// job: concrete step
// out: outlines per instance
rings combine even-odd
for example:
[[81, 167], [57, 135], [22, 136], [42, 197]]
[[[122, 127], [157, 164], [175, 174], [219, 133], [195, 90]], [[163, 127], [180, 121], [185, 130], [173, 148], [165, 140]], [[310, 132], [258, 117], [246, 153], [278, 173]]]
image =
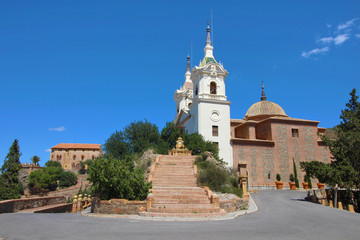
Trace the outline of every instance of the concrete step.
[[[159, 187], [194, 187], [194, 184], [192, 183], [156, 183], [156, 186]], [[154, 184], [153, 185], [154, 187]]]
[[186, 199], [164, 199], [156, 198], [155, 203], [156, 204], [209, 204], [209, 199], [190, 199], [192, 198]]
[[164, 182], [180, 183], [182, 182], [193, 183], [195, 184], [194, 187], [196, 187], [196, 182], [197, 181], [193, 179], [189, 179], [183, 178], [184, 179], [174, 178], [168, 178], [156, 179], [156, 178], [152, 180], [153, 183], [157, 182], [161, 183]]
[[154, 204], [153, 208], [149, 209], [150, 212], [156, 212], [177, 213], [206, 213], [219, 212], [220, 208], [215, 207], [214, 205], [208, 204]]
[[227, 214], [223, 209], [222, 211], [215, 213], [167, 213], [149, 212], [140, 212], [140, 216], [149, 217], [170, 217], [189, 218], [200, 218], [215, 217], [224, 216]]
[[196, 194], [205, 194], [205, 190], [199, 187], [153, 187], [152, 191], [154, 195], [155, 194], [163, 194], [161, 193], [170, 194], [191, 194], [189, 195]]

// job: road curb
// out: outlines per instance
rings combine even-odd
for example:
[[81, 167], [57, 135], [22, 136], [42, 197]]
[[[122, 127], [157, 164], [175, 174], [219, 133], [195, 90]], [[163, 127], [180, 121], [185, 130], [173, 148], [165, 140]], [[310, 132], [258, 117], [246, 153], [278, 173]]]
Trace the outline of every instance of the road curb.
[[242, 215], [253, 213], [257, 211], [258, 211], [258, 207], [253, 199], [249, 193], [249, 209], [235, 212], [228, 213], [227, 215], [221, 217], [199, 218], [190, 218], [168, 217], [169, 218], [161, 217], [145, 217], [137, 215], [130, 215], [108, 214], [99, 214], [91, 213], [90, 214], [89, 209], [85, 210], [80, 213], [83, 216], [90, 217], [111, 218], [130, 219], [134, 220], [155, 221], [216, 221], [231, 220], [236, 218]]

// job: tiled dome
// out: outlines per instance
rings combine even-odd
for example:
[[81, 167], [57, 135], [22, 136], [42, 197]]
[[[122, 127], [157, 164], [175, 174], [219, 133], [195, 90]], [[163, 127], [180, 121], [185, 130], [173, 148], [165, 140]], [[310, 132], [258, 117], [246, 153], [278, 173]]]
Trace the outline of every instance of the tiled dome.
[[245, 115], [245, 119], [255, 119], [273, 116], [277, 116], [288, 117], [283, 109], [277, 104], [266, 100], [265, 92], [264, 91], [264, 86], [262, 86], [262, 90], [261, 101], [253, 104], [248, 110]]
[[251, 106], [246, 113], [245, 118], [249, 118], [253, 117], [266, 115], [273, 116], [283, 116], [287, 117], [287, 116], [284, 110], [277, 104], [269, 101], [263, 100], [261, 101], [256, 103]]

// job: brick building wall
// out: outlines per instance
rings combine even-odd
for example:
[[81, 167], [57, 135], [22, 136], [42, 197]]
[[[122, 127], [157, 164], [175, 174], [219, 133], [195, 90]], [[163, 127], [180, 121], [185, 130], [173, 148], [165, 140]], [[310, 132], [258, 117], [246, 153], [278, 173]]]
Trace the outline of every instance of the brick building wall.
[[85, 161], [89, 159], [94, 159], [102, 155], [102, 150], [100, 144], [71, 144], [61, 143], [51, 148], [50, 160], [60, 162], [63, 168], [67, 170], [80, 170], [80, 161]]

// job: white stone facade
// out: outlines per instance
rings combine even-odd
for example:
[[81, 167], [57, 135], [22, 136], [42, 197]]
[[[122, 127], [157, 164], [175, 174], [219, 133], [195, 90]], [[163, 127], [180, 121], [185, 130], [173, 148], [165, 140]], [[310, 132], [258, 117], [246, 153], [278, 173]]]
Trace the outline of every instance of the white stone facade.
[[[193, 68], [190, 78], [192, 82], [192, 95], [180, 97], [182, 92], [180, 93], [181, 90], [176, 90], [174, 99], [177, 103], [177, 113], [175, 119], [176, 124], [182, 123], [189, 134], [196, 132], [204, 136], [205, 140], [211, 141], [217, 144], [219, 149], [219, 156], [227, 163], [230, 168], [233, 164], [232, 155], [232, 150], [230, 140], [231, 136], [230, 119], [230, 102], [227, 100], [225, 88], [225, 79], [228, 73], [219, 62], [218, 64], [213, 56], [213, 48], [210, 39], [210, 30], [208, 26], [208, 33], [206, 45], [204, 49], [205, 56], [200, 65]], [[191, 100], [192, 103], [189, 106], [187, 100]]]

